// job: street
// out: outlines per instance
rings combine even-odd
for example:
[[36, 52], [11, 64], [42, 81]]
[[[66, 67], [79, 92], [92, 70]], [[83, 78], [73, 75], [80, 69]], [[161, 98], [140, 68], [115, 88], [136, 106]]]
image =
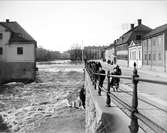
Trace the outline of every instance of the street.
[[[143, 82], [139, 82], [138, 85], [138, 90], [140, 93], [144, 93], [149, 95], [147, 96], [154, 98], [156, 97], [156, 101], [160, 101], [160, 103], [167, 106], [167, 86], [165, 85], [149, 83]], [[157, 76], [158, 75], [144, 73], [139, 70], [138, 75], [139, 73], [140, 78], [145, 78], [149, 79], [158, 80], [167, 81], [167, 79], [163, 77]], [[128, 69], [123, 67], [119, 67], [122, 69], [122, 75], [128, 76], [132, 76], [133, 74], [133, 70]], [[125, 84], [126, 85], [127, 85], [132, 88], [133, 86], [132, 81], [130, 80], [121, 79], [121, 83]], [[113, 66], [109, 65], [105, 63], [104, 64], [104, 68], [107, 70], [113, 71]]]
[[[166, 99], [167, 90], [165, 85], [154, 84], [154, 83], [139, 82], [138, 85], [138, 110], [141, 114], [145, 116], [153, 122], [162, 128], [164, 128], [166, 131], [167, 129], [166, 125], [167, 121], [167, 97]], [[130, 106], [132, 105], [133, 87], [132, 81], [130, 80], [121, 79], [120, 86], [118, 92], [113, 92], [112, 88], [111, 87], [111, 92], [114, 97], [116, 97], [126, 104]], [[139, 72], [140, 77], [145, 78], [159, 80], [165, 80], [165, 78], [159, 77]], [[126, 108], [125, 108], [116, 101], [111, 98], [112, 102], [113, 102], [125, 113], [130, 117], [130, 113], [128, 112]], [[125, 68], [121, 68], [122, 70], [122, 75], [127, 76], [128, 76], [132, 75], [132, 71]], [[112, 67], [110, 65], [103, 63], [102, 64], [103, 67], [106, 71], [111, 70], [112, 70]], [[146, 126], [140, 121], [139, 120], [140, 125], [143, 125], [141, 127], [146, 130]], [[107, 81], [105, 81], [104, 86], [106, 89], [107, 87]], [[151, 130], [148, 131], [151, 132]]]

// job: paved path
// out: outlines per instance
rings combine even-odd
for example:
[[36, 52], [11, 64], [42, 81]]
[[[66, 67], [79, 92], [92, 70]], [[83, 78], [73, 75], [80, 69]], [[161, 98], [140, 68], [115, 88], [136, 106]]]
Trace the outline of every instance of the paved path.
[[[139, 99], [138, 104], [139, 102], [138, 107], [139, 112], [145, 116], [146, 116], [151, 120], [156, 123], [160, 126], [166, 130], [167, 130], [167, 125], [166, 127], [167, 119], [167, 90], [165, 85], [161, 85], [146, 83], [139, 83], [138, 88], [138, 95]], [[111, 92], [113, 95], [125, 102], [129, 105], [131, 105], [132, 101], [132, 92], [133, 88], [132, 81], [128, 80], [121, 80], [121, 84], [120, 87], [119, 92]], [[158, 75], [155, 75], [147, 73], [147, 74], [140, 71], [139, 72], [140, 77], [147, 78], [157, 79], [157, 76]], [[132, 70], [124, 68], [122, 68], [123, 75], [132, 75]], [[111, 65], [105, 64], [104, 63], [102, 64], [105, 70], [112, 70], [112, 69]], [[119, 102], [114, 101], [113, 101], [115, 104], [121, 108], [123, 107], [117, 103]], [[158, 78], [158, 80], [167, 80], [162, 76]], [[128, 111], [124, 109], [123, 111], [128, 115], [130, 115]], [[104, 85], [105, 89], [107, 87], [106, 80]], [[148, 132], [151, 133], [151, 130], [147, 129]], [[147, 128], [145, 126], [141, 126], [145, 129]], [[140, 121], [138, 122], [142, 125], [143, 125]]]

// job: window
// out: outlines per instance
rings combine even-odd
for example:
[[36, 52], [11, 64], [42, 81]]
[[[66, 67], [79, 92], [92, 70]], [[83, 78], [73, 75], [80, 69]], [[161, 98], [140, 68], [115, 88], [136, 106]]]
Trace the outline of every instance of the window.
[[132, 51], [132, 60], [136, 60], [136, 51]]
[[141, 51], [139, 49], [139, 60], [141, 60]]
[[126, 60], [128, 59], [128, 56], [126, 55], [117, 55], [117, 59]]
[[159, 53], [159, 60], [161, 60], [161, 53]]
[[141, 40], [141, 35], [136, 35], [136, 40]]
[[4, 38], [3, 37], [3, 34], [1, 32], [0, 34], [0, 39]]
[[147, 60], [147, 54], [145, 54], [145, 60]]
[[3, 49], [4, 48], [0, 47], [0, 55], [4, 54], [3, 53]]
[[23, 47], [18, 47], [17, 49], [17, 53], [18, 55], [22, 55], [23, 53]]
[[156, 60], [156, 54], [153, 54], [153, 60]]
[[151, 60], [151, 54], [149, 54], [149, 60]]
[[158, 45], [164, 44], [163, 43], [163, 39], [164, 38], [160, 37], [158, 39]]
[[156, 39], [153, 38], [152, 41], [153, 46], [156, 46]]

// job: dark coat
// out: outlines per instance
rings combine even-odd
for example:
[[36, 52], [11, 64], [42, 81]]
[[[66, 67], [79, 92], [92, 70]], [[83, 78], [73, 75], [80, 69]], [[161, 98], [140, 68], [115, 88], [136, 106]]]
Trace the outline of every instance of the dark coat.
[[[103, 82], [105, 78], [105, 75], [99, 75], [99, 82]], [[105, 70], [101, 69], [103, 70], [99, 71], [100, 74], [105, 74]]]

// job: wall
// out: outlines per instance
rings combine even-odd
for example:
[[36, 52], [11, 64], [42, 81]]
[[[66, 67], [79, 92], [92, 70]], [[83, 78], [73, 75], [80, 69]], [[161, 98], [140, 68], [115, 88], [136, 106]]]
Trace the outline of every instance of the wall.
[[116, 65], [117, 64], [121, 66], [128, 67], [128, 60], [123, 60], [117, 59]]
[[10, 37], [11, 33], [8, 31], [6, 31], [6, 29], [0, 25], [0, 33], [2, 33], [2, 39], [0, 39], [0, 47], [4, 48], [3, 49], [3, 53], [4, 54], [0, 55], [0, 61], [5, 61], [5, 56], [4, 52], [5, 54], [5, 49], [6, 49], [5, 45], [8, 44]]
[[30, 81], [34, 81], [35, 79], [35, 70], [34, 63], [29, 62], [25, 63], [27, 62], [0, 62], [1, 67], [0, 68], [0, 83], [5, 83], [15, 81], [13, 82], [19, 81], [23, 82]]
[[3, 35], [3, 37], [4, 38], [0, 39], [0, 46], [4, 45], [9, 42], [10, 37], [11, 33], [9, 31], [5, 31], [7, 30], [2, 26], [0, 24], [0, 33], [4, 34]]
[[86, 133], [130, 133], [128, 126], [130, 123], [130, 119], [116, 106], [112, 104], [111, 107], [105, 107], [106, 96], [103, 92], [101, 97], [97, 95], [97, 90], [94, 89], [90, 80], [90, 78], [87, 72], [85, 72], [85, 80], [86, 98]]
[[[35, 45], [33, 44], [22, 44], [14, 43], [16, 44], [12, 44], [6, 45], [6, 53], [5, 51], [6, 55], [6, 62], [34, 62], [35, 60], [35, 52], [34, 54]], [[17, 55], [17, 47], [23, 47], [23, 55]]]
[[[135, 47], [130, 47], [129, 50], [129, 67], [133, 68], [134, 66], [134, 62], [136, 62], [137, 66], [137, 68], [141, 68], [142, 66], [142, 47], [140, 46], [133, 46]], [[139, 57], [139, 53], [140, 51], [140, 55]], [[133, 55], [134, 54], [136, 55]]]
[[5, 80], [6, 82], [6, 72], [5, 67], [6, 69], [6, 63], [1, 61], [0, 62], [0, 84], [4, 82]]
[[158, 67], [164, 67], [164, 34], [163, 34], [156, 36], [145, 40], [142, 42], [143, 50], [143, 65], [149, 65], [151, 67], [157, 66]]
[[116, 51], [117, 59], [120, 60], [127, 60], [128, 62], [128, 45], [130, 44], [126, 43], [128, 44], [124, 44], [117, 46], [116, 47]]
[[167, 72], [167, 31], [165, 31], [164, 35], [165, 39], [164, 40], [165, 52], [165, 58], [164, 56], [165, 60], [164, 58], [165, 62], [165, 72]]
[[114, 58], [114, 48], [110, 49], [106, 49], [105, 53], [105, 57], [106, 61], [110, 60], [112, 62]]

